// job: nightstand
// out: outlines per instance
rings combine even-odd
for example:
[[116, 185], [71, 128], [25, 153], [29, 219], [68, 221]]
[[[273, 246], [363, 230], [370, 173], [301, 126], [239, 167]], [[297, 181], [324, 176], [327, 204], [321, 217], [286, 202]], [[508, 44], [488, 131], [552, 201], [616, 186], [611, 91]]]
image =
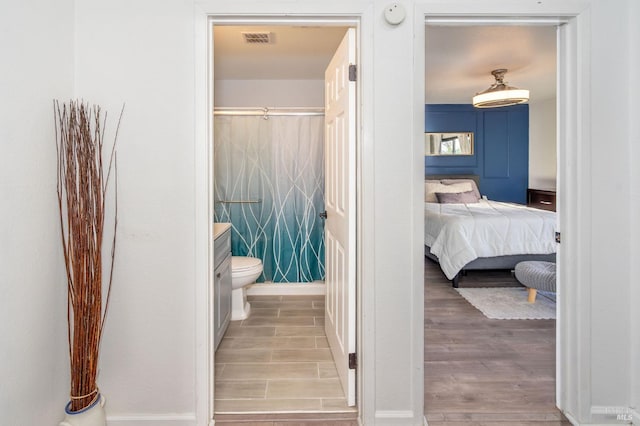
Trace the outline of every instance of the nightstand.
[[527, 206], [535, 208], [552, 211], [556, 211], [556, 190], [551, 190], [535, 189], [529, 188], [527, 192]]

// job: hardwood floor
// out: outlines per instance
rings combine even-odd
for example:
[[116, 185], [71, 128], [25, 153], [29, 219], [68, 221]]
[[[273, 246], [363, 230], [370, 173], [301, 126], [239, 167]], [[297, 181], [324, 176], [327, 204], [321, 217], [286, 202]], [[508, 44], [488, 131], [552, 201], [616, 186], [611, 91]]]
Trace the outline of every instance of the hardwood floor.
[[[489, 320], [455, 291], [436, 263], [425, 258], [425, 413], [430, 426], [485, 425], [570, 425], [555, 406], [555, 320]], [[460, 281], [460, 287], [520, 286], [509, 271], [470, 271]]]

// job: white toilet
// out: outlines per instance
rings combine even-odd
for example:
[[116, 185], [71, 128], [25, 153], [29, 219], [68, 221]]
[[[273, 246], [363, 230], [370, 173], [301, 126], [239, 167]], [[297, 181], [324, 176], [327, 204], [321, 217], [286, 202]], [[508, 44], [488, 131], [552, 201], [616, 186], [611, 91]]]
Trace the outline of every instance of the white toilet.
[[232, 256], [232, 306], [231, 321], [246, 319], [250, 313], [250, 305], [246, 299], [246, 286], [254, 283], [263, 271], [262, 261], [258, 258], [242, 256]]

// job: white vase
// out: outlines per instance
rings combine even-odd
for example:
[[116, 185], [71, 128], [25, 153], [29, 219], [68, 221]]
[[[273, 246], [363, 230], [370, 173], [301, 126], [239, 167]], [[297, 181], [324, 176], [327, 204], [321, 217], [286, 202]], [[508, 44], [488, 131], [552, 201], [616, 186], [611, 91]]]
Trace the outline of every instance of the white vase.
[[63, 421], [59, 423], [59, 426], [106, 426], [106, 416], [104, 408], [105, 399], [102, 395], [98, 395], [96, 401], [86, 408], [82, 410], [75, 412], [70, 411], [70, 404], [69, 402], [65, 408], [65, 417]]

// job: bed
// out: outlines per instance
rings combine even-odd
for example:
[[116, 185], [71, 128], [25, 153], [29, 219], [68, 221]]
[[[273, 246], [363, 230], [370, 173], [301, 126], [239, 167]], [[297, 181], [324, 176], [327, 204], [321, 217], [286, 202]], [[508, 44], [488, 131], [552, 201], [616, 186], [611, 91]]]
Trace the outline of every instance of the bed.
[[460, 277], [469, 270], [492, 269], [513, 269], [517, 263], [527, 260], [541, 260], [555, 262], [556, 243], [555, 239], [556, 225], [556, 213], [527, 207], [519, 204], [507, 203], [484, 199], [478, 189], [478, 177], [473, 175], [451, 176], [434, 175], [425, 177], [425, 256], [439, 263], [444, 274], [451, 280], [454, 287], [458, 287]]

